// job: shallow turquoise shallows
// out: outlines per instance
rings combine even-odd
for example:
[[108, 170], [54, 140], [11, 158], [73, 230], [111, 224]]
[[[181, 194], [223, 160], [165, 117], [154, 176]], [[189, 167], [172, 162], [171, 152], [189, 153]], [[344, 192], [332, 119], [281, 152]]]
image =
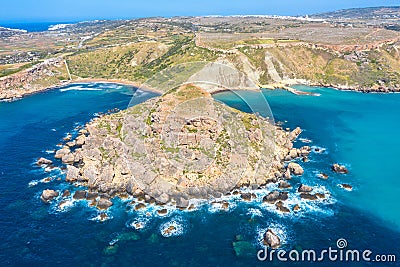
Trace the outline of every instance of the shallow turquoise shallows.
[[[66, 188], [73, 192], [80, 188], [65, 182], [61, 162], [53, 158], [55, 150], [69, 132], [75, 137], [80, 127], [100, 113], [114, 108], [125, 109], [130, 102], [135, 105], [157, 95], [124, 85], [95, 83], [97, 84], [75, 84], [26, 97], [14, 102], [0, 102], [0, 266], [246, 266], [288, 266], [290, 262], [261, 262], [257, 260], [257, 250], [262, 248], [261, 235], [269, 228], [278, 234], [285, 250], [296, 250], [337, 248], [337, 239], [346, 239], [349, 248], [361, 250], [368, 249], [375, 254], [396, 254], [400, 245], [400, 211], [396, 206], [399, 189], [398, 161], [396, 151], [400, 148], [398, 139], [400, 95], [361, 94], [320, 88], [298, 87], [298, 89], [316, 92], [321, 96], [297, 96], [281, 90], [263, 92], [269, 103], [275, 119], [291, 129], [299, 125], [304, 131], [294, 146], [310, 145], [314, 149], [307, 162], [299, 162], [305, 170], [303, 177], [294, 177], [288, 182], [293, 186], [288, 190], [289, 198], [285, 205], [299, 205], [301, 211], [284, 214], [276, 210], [275, 206], [262, 203], [262, 197], [276, 188], [275, 184], [254, 192], [257, 200], [249, 202], [240, 201], [238, 196], [226, 197], [230, 208], [225, 212], [213, 204], [203, 204], [193, 211], [182, 211], [167, 207], [168, 214], [161, 216], [155, 210], [159, 208], [151, 204], [141, 211], [135, 211], [129, 200], [112, 199], [114, 204], [107, 212], [110, 220], [99, 222], [99, 211], [84, 201], [73, 201], [69, 196], [61, 209], [61, 196], [48, 205], [40, 202], [40, 194], [45, 189], [54, 189], [62, 193]], [[327, 194], [327, 200], [313, 201], [301, 200], [296, 190], [301, 183], [306, 183]], [[248, 112], [248, 105], [230, 92], [216, 94], [214, 98]], [[265, 110], [265, 102], [260, 101], [261, 94], [253, 92], [239, 92], [258, 111]], [[347, 175], [334, 174], [329, 168], [334, 162], [346, 165], [351, 172]], [[55, 169], [37, 167], [35, 162], [38, 157], [54, 159]], [[337, 185], [344, 183], [351, 184], [355, 189], [349, 193]], [[163, 230], [173, 225], [177, 231], [167, 237]], [[327, 181], [316, 176], [323, 171], [330, 176]], [[332, 266], [332, 262], [326, 260], [315, 266]], [[310, 266], [310, 262], [302, 262], [294, 266]], [[365, 266], [364, 262], [349, 265]], [[343, 262], [333, 266], [344, 266]]]
[[[300, 126], [304, 131], [300, 137], [311, 139], [314, 145], [326, 148], [328, 154], [326, 161], [314, 163], [312, 168], [330, 174], [330, 165], [334, 163], [344, 164], [350, 171], [349, 175], [334, 175], [329, 181], [330, 188], [341, 202], [368, 212], [373, 216], [381, 218], [393, 227], [400, 229], [400, 211], [397, 200], [400, 196], [400, 172], [396, 166], [399, 166], [400, 146], [400, 94], [368, 94], [317, 87], [295, 86], [296, 89], [314, 93], [320, 96], [295, 95], [283, 90], [263, 90], [263, 95], [268, 102], [276, 121], [288, 121], [284, 125], [292, 127]], [[254, 92], [236, 92], [237, 96], [231, 92], [225, 92], [214, 96], [219, 100], [229, 103], [247, 101], [251, 103], [257, 103], [261, 95]], [[348, 193], [335, 185], [340, 183], [352, 184], [354, 190]], [[317, 179], [314, 172], [309, 179]], [[257, 108], [256, 104], [249, 105]], [[242, 97], [241, 101], [238, 96]]]

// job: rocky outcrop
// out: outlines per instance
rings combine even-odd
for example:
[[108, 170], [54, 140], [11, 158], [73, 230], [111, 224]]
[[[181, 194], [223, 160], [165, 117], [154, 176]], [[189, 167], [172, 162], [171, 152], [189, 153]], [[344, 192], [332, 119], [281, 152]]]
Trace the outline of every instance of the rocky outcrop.
[[[159, 203], [171, 202], [180, 207], [188, 207], [190, 198], [202, 198], [219, 197], [236, 188], [246, 187], [257, 188], [262, 185], [282, 179], [285, 173], [299, 175], [299, 167], [285, 169], [283, 165], [286, 156], [290, 154], [297, 157], [307, 152], [307, 148], [291, 151], [293, 147], [292, 141], [301, 133], [301, 129], [297, 128], [291, 132], [287, 132], [271, 124], [263, 118], [231, 109], [213, 100], [208, 93], [192, 85], [186, 85], [174, 92], [168, 93], [159, 98], [155, 98], [123, 111], [101, 117], [88, 124], [75, 141], [76, 149], [72, 153], [70, 147], [66, 146], [56, 152], [55, 157], [68, 164], [66, 181], [82, 183], [90, 190], [111, 197], [118, 194], [128, 194], [143, 199], [155, 200]], [[203, 103], [194, 105], [190, 103], [193, 96], [202, 98]], [[274, 202], [287, 199], [287, 193], [281, 193]], [[243, 193], [242, 198], [249, 201], [257, 197]], [[175, 106], [173, 116], [168, 112]]]
[[271, 247], [272, 249], [276, 249], [276, 248], [280, 247], [281, 243], [280, 238], [270, 229], [268, 229], [265, 234], [263, 240], [264, 245]]
[[288, 165], [288, 169], [289, 169], [291, 174], [292, 172], [295, 175], [299, 176], [303, 175], [304, 171], [302, 167], [297, 163], [293, 162], [290, 162]]
[[40, 198], [41, 198], [41, 199], [44, 203], [48, 203], [49, 202], [59, 195], [59, 193], [58, 192], [54, 190], [46, 189], [47, 190], [43, 190], [43, 191]]

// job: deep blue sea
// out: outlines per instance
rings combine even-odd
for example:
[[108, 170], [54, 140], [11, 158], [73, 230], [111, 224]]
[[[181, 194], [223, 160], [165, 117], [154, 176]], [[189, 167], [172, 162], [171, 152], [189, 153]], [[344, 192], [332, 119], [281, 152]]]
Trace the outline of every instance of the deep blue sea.
[[65, 24], [74, 23], [72, 22], [0, 22], [0, 27], [15, 29], [25, 30], [29, 32], [36, 32], [47, 31], [50, 26], [61, 24]]
[[[41, 191], [48, 188], [59, 190], [67, 189], [76, 190], [73, 186], [62, 181], [65, 175], [60, 169], [48, 170], [35, 166], [35, 160], [39, 157], [51, 158], [57, 146], [68, 133], [75, 134], [79, 127], [94, 118], [97, 113], [116, 108], [125, 109], [132, 98], [137, 104], [157, 95], [118, 84], [76, 84], [29, 96], [14, 102], [0, 102], [0, 266], [252, 266], [285, 266], [289, 264], [277, 261], [263, 262], [257, 260], [256, 253], [261, 248], [260, 237], [265, 229], [272, 228], [282, 238], [284, 250], [324, 249], [335, 248], [338, 238], [346, 239], [348, 249], [371, 250], [374, 254], [396, 254], [400, 258], [400, 210], [397, 206], [400, 187], [397, 151], [400, 146], [398, 135], [400, 128], [400, 94], [363, 94], [323, 88], [298, 87], [298, 89], [319, 93], [320, 96], [297, 96], [282, 90], [255, 92], [237, 92], [242, 98], [231, 92], [218, 93], [214, 97], [234, 107], [247, 111], [245, 102], [257, 104], [262, 96], [266, 97], [276, 121], [283, 122], [283, 127], [300, 127], [304, 130], [295, 146], [309, 145], [320, 150], [309, 155], [310, 162], [301, 163], [306, 173], [289, 181], [295, 187], [289, 191], [289, 204], [299, 204], [302, 211], [288, 216], [278, 212], [274, 208], [257, 200], [246, 204], [231, 197], [229, 211], [223, 211], [212, 205], [201, 205], [193, 212], [170, 209], [166, 216], [158, 216], [152, 205], [139, 212], [134, 211], [123, 201], [116, 199], [108, 214], [112, 219], [102, 222], [97, 221], [98, 211], [83, 201], [73, 202], [62, 209], [58, 208], [58, 199], [48, 206], [39, 200]], [[331, 194], [327, 200], [314, 202], [300, 200], [295, 190], [300, 183], [306, 183]], [[336, 162], [346, 165], [351, 172], [347, 175], [334, 174], [330, 169], [331, 164]], [[162, 236], [162, 230], [172, 224], [179, 230], [174, 236]], [[312, 266], [344, 266], [343, 262], [326, 261]], [[346, 191], [337, 185], [346, 182], [354, 187], [353, 191]], [[274, 188], [272, 186], [255, 193], [261, 197]], [[319, 171], [330, 175], [327, 181], [317, 177]], [[349, 264], [355, 266], [375, 266], [364, 262]], [[237, 255], [234, 249], [234, 243], [243, 250]], [[140, 223], [144, 228], [134, 229], [134, 223]], [[43, 179], [51, 176], [52, 181], [46, 184]], [[294, 266], [310, 266], [308, 261]], [[387, 262], [378, 266], [388, 266]]]

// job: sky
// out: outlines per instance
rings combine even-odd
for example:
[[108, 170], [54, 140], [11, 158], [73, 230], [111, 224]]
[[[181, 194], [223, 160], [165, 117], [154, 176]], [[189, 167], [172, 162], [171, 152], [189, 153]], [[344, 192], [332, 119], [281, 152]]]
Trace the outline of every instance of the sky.
[[194, 1], [188, 0], [3, 0], [0, 6], [0, 22], [47, 22], [76, 21], [100, 19], [124, 19], [157, 16], [162, 16], [167, 17], [185, 15], [189, 16], [202, 15], [301, 15], [312, 14], [341, 9], [360, 7], [383, 6], [400, 6], [400, 0], [288, 0], [198, 0]]

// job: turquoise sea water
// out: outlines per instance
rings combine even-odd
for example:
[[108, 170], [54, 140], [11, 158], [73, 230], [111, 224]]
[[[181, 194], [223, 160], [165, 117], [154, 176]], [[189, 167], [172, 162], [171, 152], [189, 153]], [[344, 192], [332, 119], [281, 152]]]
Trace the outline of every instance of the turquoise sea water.
[[[338, 195], [339, 201], [371, 213], [371, 216], [379, 217], [392, 227], [400, 230], [400, 211], [398, 207], [398, 198], [400, 194], [400, 173], [396, 171], [400, 146], [400, 139], [397, 134], [400, 130], [400, 94], [363, 94], [355, 92], [345, 92], [332, 89], [301, 86], [297, 86], [296, 89], [321, 94], [317, 96], [294, 95], [286, 91], [280, 90], [274, 91], [264, 90], [263, 94], [269, 103], [276, 121], [287, 121], [286, 126], [291, 128], [299, 126], [305, 130], [300, 137], [312, 139], [314, 145], [321, 146], [327, 149], [328, 154], [323, 162], [310, 164], [316, 169], [330, 174], [330, 164], [339, 163], [346, 165], [350, 171], [349, 175], [335, 175], [328, 181], [333, 192]], [[243, 99], [252, 103], [257, 103], [258, 93], [250, 92], [237, 92]], [[238, 97], [232, 97], [232, 93], [221, 93], [215, 97], [228, 103], [238, 101]], [[346, 192], [334, 185], [338, 183], [347, 183], [353, 185], [354, 189], [351, 193]]]
[[[5, 266], [261, 266], [285, 266], [289, 264], [277, 262], [259, 262], [256, 257], [257, 250], [261, 248], [259, 237], [268, 228], [273, 228], [283, 240], [283, 249], [325, 249], [330, 246], [335, 247], [337, 238], [345, 238], [352, 249], [370, 249], [375, 253], [398, 254], [400, 245], [399, 212], [395, 207], [399, 184], [396, 166], [396, 150], [399, 146], [397, 138], [400, 95], [369, 95], [318, 88], [298, 88], [319, 92], [321, 97], [296, 96], [283, 91], [264, 91], [276, 121], [283, 121], [287, 127], [301, 126], [304, 130], [301, 137], [313, 140], [309, 145], [326, 149], [325, 153], [311, 153], [309, 162], [302, 164], [306, 171], [304, 176], [290, 181], [294, 188], [289, 191], [289, 205], [299, 204], [302, 209], [298, 214], [285, 215], [276, 211], [274, 207], [261, 203], [262, 198], [273, 186], [257, 191], [258, 200], [246, 204], [233, 197], [229, 199], [230, 209], [224, 212], [212, 205], [201, 205], [193, 213], [170, 209], [166, 216], [158, 216], [153, 205], [140, 212], [133, 211], [130, 205], [114, 198], [114, 206], [107, 212], [112, 219], [104, 222], [97, 221], [98, 211], [83, 201], [72, 202], [65, 209], [58, 209], [59, 199], [49, 205], [42, 204], [39, 197], [44, 188], [77, 190], [74, 186], [57, 179], [65, 176], [60, 169], [45, 170], [34, 165], [35, 159], [42, 156], [52, 158], [52, 152], [68, 133], [74, 134], [77, 126], [85, 124], [98, 113], [114, 108], [124, 109], [133, 98], [138, 103], [156, 95], [154, 93], [138, 91], [134, 88], [112, 84], [79, 84], [34, 95], [9, 103], [0, 102], [0, 265]], [[331, 196], [325, 201], [311, 202], [301, 201], [295, 191], [298, 185], [303, 182], [315, 186], [322, 191], [330, 190]], [[246, 105], [231, 92], [216, 94], [215, 98], [246, 111]], [[330, 171], [330, 163], [339, 162], [349, 167], [350, 175], [336, 175]], [[180, 230], [173, 237], [162, 236], [162, 229], [173, 224]], [[252, 92], [241, 92], [242, 97], [250, 102], [258, 103], [259, 94]], [[338, 183], [349, 183], [355, 187], [351, 193], [337, 187]], [[232, 244], [239, 239], [243, 242], [235, 245], [243, 248], [241, 255], [236, 255]], [[327, 181], [317, 178], [316, 174], [322, 171], [330, 175]], [[131, 226], [134, 221], [145, 226], [138, 230]], [[315, 266], [332, 266], [332, 262], [326, 261]], [[46, 184], [40, 180], [52, 176], [52, 181]], [[294, 266], [309, 266], [311, 263], [299, 263]], [[300, 139], [295, 146], [306, 145]], [[365, 266], [360, 263], [353, 266]]]

